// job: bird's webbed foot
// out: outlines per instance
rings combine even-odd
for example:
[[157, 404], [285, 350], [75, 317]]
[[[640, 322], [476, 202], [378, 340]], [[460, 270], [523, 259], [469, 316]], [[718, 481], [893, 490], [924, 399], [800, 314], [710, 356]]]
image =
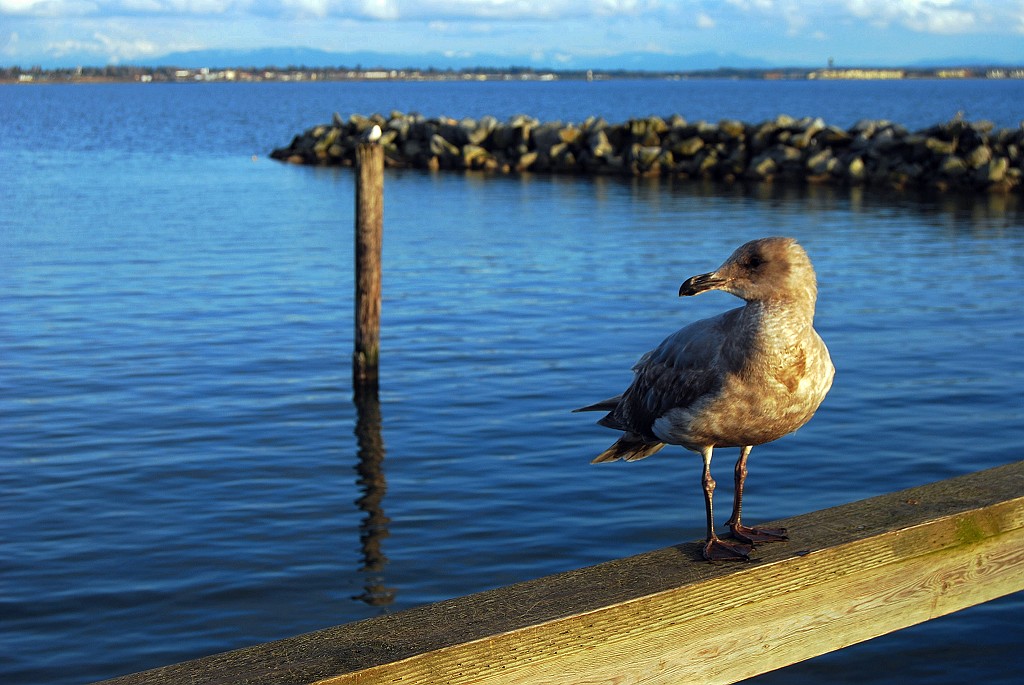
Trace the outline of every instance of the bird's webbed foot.
[[729, 524], [730, 529], [733, 537], [742, 542], [752, 545], [756, 543], [763, 543], [787, 541], [788, 539], [786, 528], [778, 528], [774, 529], [749, 527], [741, 524]]
[[747, 544], [721, 540], [718, 536], [708, 539], [703, 549], [703, 555], [706, 560], [711, 561], [748, 561], [749, 555], [753, 548], [751, 544]]

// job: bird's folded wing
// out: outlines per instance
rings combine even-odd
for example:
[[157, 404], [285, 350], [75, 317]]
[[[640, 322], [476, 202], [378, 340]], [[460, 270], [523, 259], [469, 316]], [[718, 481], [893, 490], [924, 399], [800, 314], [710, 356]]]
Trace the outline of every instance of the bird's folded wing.
[[721, 364], [722, 351], [729, 322], [737, 316], [737, 309], [689, 325], [669, 336], [658, 347], [644, 355], [633, 368], [635, 378], [618, 403], [599, 423], [615, 429], [635, 432], [641, 435], [652, 436], [651, 428], [656, 420], [675, 408], [686, 408], [716, 392], [726, 371]]

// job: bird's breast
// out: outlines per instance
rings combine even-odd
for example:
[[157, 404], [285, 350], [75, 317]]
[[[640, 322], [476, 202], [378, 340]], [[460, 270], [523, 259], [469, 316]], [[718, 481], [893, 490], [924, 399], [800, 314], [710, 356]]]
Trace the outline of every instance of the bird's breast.
[[754, 370], [728, 375], [718, 389], [690, 407], [672, 409], [656, 422], [652, 431], [663, 441], [699, 450], [701, 446], [731, 447], [762, 444], [776, 440], [798, 429], [810, 420], [830, 388], [833, 370], [826, 351], [823, 359], [817, 353], [798, 356], [791, 365]]

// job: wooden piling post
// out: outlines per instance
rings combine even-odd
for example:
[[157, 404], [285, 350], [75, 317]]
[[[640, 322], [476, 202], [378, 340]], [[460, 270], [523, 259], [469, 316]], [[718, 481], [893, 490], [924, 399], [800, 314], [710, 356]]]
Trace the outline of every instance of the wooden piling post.
[[355, 234], [355, 326], [353, 368], [353, 381], [356, 389], [376, 388], [378, 376], [380, 316], [382, 292], [381, 263], [383, 220], [383, 176], [384, 160], [383, 147], [375, 142], [360, 142], [356, 150]]

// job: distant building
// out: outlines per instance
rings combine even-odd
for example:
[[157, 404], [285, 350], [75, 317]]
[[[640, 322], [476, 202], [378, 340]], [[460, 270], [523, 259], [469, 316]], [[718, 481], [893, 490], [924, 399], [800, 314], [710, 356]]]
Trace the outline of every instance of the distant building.
[[861, 80], [885, 80], [904, 79], [906, 74], [904, 70], [894, 69], [826, 69], [809, 72], [806, 78], [811, 79], [834, 80], [838, 79]]

